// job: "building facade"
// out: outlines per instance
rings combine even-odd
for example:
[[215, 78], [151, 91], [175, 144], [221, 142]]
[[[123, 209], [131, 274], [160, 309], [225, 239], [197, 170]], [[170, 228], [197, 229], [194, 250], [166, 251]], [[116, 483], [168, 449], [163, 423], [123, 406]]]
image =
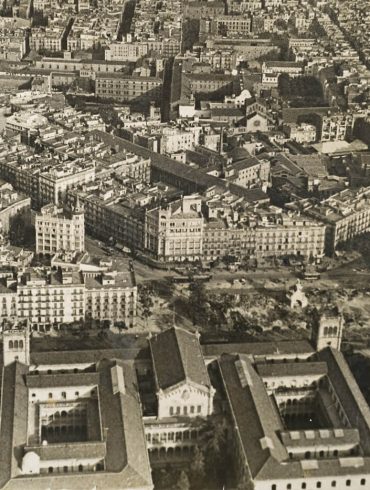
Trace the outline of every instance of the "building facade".
[[84, 216], [83, 208], [78, 203], [69, 213], [65, 213], [62, 209], [53, 204], [47, 205], [42, 208], [40, 213], [37, 214], [35, 219], [36, 239], [36, 253], [49, 254], [54, 254], [62, 250], [67, 252], [71, 251], [82, 252], [85, 250], [85, 239]]

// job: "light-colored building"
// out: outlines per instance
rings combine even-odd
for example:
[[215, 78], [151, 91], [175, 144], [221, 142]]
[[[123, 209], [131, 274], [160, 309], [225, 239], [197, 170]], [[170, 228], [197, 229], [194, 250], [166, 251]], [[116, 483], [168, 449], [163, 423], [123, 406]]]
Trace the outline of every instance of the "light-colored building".
[[[149, 339], [152, 360], [158, 405], [158, 419], [165, 419], [172, 416], [183, 416], [192, 418], [199, 417], [207, 417], [213, 413], [213, 400], [215, 391], [211, 384], [197, 335], [177, 327], [174, 327]], [[171, 369], [168, 369], [168, 361], [166, 357], [167, 351], [174, 354], [171, 359]]]
[[36, 252], [44, 254], [54, 254], [61, 251], [70, 252], [70, 251], [83, 252], [85, 247], [84, 212], [82, 206], [78, 203], [73, 209], [67, 212], [53, 204], [45, 205], [36, 216], [35, 220], [36, 238]]
[[146, 249], [159, 260], [168, 261], [199, 260], [202, 256], [202, 243], [203, 221], [201, 210], [201, 197], [192, 195], [194, 196], [184, 196], [181, 200], [173, 202], [165, 208], [156, 208], [147, 212], [146, 217]]
[[[47, 490], [51, 488], [86, 489], [102, 488], [130, 490], [154, 490], [145, 438], [140, 401], [137, 390], [137, 378], [132, 361], [126, 361], [112, 353], [92, 358], [87, 350], [83, 353], [64, 352], [58, 357], [55, 352], [44, 355], [30, 352], [29, 333], [25, 327], [10, 329], [4, 332], [2, 373], [3, 387], [2, 401], [0, 409], [1, 424], [0, 439], [3, 463], [0, 469], [0, 488], [10, 490]], [[13, 430], [4, 430], [9, 426]]]
[[326, 225], [325, 248], [326, 253], [330, 255], [334, 253], [338, 245], [349, 241], [360, 235], [370, 231], [370, 207], [369, 202], [370, 188], [366, 187], [359, 190], [346, 189], [332, 196], [318, 204], [308, 199], [296, 203], [288, 204], [288, 206]]
[[137, 291], [135, 279], [133, 272], [116, 272], [106, 272], [99, 275], [90, 275], [85, 278], [85, 314], [87, 320], [96, 320], [100, 322], [108, 321], [115, 322], [123, 322], [128, 327], [134, 326], [136, 320], [137, 306]]
[[51, 326], [58, 328], [63, 324], [86, 321], [90, 323], [94, 321], [99, 324], [103, 322], [124, 322], [126, 326], [134, 326], [137, 314], [137, 288], [133, 271], [123, 272], [85, 272], [62, 270], [47, 270], [40, 271], [34, 270], [19, 273], [15, 275], [11, 272], [1, 279], [0, 300], [0, 320], [15, 318], [22, 320], [28, 319], [34, 330], [50, 331]]
[[287, 135], [290, 139], [299, 143], [308, 143], [316, 141], [317, 131], [315, 126], [311, 124], [304, 123], [300, 124], [291, 124], [286, 127], [286, 131]]

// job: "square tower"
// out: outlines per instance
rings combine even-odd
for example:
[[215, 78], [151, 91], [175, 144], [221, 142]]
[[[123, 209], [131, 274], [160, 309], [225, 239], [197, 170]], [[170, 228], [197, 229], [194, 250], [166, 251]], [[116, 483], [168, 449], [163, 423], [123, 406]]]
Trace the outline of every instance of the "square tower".
[[312, 331], [312, 339], [317, 351], [319, 351], [327, 347], [331, 347], [337, 350], [340, 350], [343, 331], [343, 317], [337, 308], [330, 310], [326, 310], [317, 314], [314, 320]]
[[24, 364], [29, 365], [30, 359], [30, 339], [29, 330], [28, 326], [23, 328], [15, 328], [3, 331], [3, 361], [4, 367], [16, 361]]

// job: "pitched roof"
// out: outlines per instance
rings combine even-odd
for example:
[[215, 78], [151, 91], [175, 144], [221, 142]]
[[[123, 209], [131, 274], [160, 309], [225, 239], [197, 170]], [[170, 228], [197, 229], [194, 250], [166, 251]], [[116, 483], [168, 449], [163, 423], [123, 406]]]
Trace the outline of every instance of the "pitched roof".
[[[105, 457], [105, 471], [93, 472], [69, 473], [52, 476], [48, 474], [32, 475], [21, 475], [20, 465], [27, 440], [27, 424], [28, 392], [25, 379], [37, 379], [39, 375], [27, 376], [28, 367], [16, 362], [4, 367], [4, 387], [2, 405], [0, 435], [0, 487], [12, 490], [46, 490], [51, 488], [58, 490], [69, 488], [76, 490], [83, 490], [90, 488], [117, 490], [125, 488], [147, 490], [152, 490], [151, 470], [146, 445], [139, 397], [137, 391], [137, 381], [133, 363], [103, 358], [96, 364], [96, 373], [83, 373], [89, 375], [94, 374], [99, 382], [99, 405], [104, 436], [104, 442], [81, 443], [64, 445], [57, 444], [29, 448], [41, 455], [41, 459], [51, 456], [62, 456], [64, 450], [77, 456], [83, 454], [93, 454], [97, 457]], [[112, 368], [121, 369], [123, 383], [116, 390], [113, 385]], [[80, 377], [80, 373], [71, 373], [70, 377]], [[54, 376], [44, 375], [50, 379]]]
[[288, 458], [286, 450], [278, 437], [277, 432], [283, 429], [282, 423], [278, 413], [275, 409], [261, 379], [246, 356], [237, 356], [223, 355], [218, 361], [225, 391], [230, 404], [235, 422], [252, 477], [254, 479], [271, 457], [280, 463]]
[[210, 387], [210, 382], [197, 335], [176, 327], [165, 331], [150, 339], [150, 346], [157, 385], [158, 389], [164, 390], [172, 387], [182, 382], [189, 381], [201, 386]]

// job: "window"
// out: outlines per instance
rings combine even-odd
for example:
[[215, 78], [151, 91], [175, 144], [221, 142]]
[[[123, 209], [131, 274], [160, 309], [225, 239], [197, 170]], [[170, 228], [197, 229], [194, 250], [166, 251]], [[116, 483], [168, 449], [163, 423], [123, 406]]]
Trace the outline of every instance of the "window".
[[49, 399], [52, 399], [53, 398], [53, 394], [51, 393], [49, 393], [48, 396]]
[[316, 484], [316, 488], [321, 488], [321, 483], [319, 480]]
[[53, 467], [49, 467], [48, 470], [49, 473], [53, 473]]
[[9, 349], [13, 349], [13, 341], [10, 340], [9, 343]]
[[347, 479], [349, 480], [346, 480], [346, 485], [347, 487], [351, 486], [351, 480]]
[[173, 415], [174, 414], [174, 410], [173, 407], [170, 407], [169, 412], [170, 415]]
[[363, 480], [362, 478], [360, 482], [361, 486], [364, 486], [366, 484], [366, 480], [364, 477]]
[[67, 473], [68, 472], [68, 468], [69, 467], [65, 466], [63, 468], [64, 473]]
[[306, 483], [304, 481], [301, 486], [302, 489], [306, 489], [307, 487]]
[[65, 399], [66, 399], [66, 392], [62, 392], [61, 395], [62, 398]]
[[287, 486], [287, 490], [291, 490], [292, 486], [291, 483], [288, 483]]
[[336, 481], [332, 481], [331, 483], [331, 487], [336, 487]]
[[276, 484], [272, 484], [271, 489], [272, 490], [276, 490], [277, 488]]
[[201, 413], [201, 407], [199, 404], [197, 407], [197, 413]]

